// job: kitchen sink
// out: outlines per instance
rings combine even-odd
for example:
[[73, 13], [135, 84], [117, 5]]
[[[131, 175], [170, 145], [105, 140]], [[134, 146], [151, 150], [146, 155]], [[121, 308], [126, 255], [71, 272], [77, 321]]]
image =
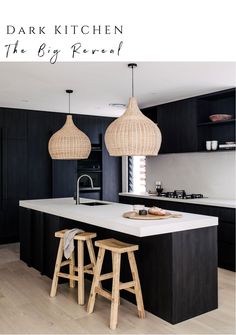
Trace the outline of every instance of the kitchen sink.
[[93, 206], [108, 205], [109, 203], [95, 202], [88, 202], [86, 203], [81, 203], [81, 205]]

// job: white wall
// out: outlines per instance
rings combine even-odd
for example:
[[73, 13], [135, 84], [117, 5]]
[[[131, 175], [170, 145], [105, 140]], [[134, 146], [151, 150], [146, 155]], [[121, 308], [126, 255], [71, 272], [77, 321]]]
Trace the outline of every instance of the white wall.
[[216, 198], [235, 199], [236, 193], [235, 186], [236, 178], [235, 171], [236, 167], [235, 152], [231, 151], [232, 152], [211, 152], [195, 153], [173, 154], [166, 154], [155, 157], [147, 157], [147, 190], [155, 190], [155, 180], [161, 180], [165, 191], [172, 191], [176, 189], [185, 189], [187, 193], [201, 193], [206, 196]]

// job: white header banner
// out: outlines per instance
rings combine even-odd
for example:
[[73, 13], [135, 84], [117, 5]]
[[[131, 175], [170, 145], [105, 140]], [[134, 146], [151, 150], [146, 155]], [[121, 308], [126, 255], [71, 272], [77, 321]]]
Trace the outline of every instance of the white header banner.
[[65, 2], [53, 1], [5, 0], [0, 11], [0, 62], [49, 62], [53, 65], [57, 62], [108, 61], [235, 61], [236, 57], [235, 28], [235, 1], [227, 0], [171, 0], [121, 1], [115, 2], [110, 0], [90, 1], [92, 0], [81, 1], [69, 0]]

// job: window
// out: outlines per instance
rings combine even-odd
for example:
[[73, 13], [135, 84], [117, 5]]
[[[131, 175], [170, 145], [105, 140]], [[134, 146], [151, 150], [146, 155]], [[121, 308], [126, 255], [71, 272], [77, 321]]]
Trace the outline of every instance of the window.
[[129, 192], [140, 193], [146, 192], [146, 157], [144, 156], [136, 156], [132, 157], [128, 157], [128, 190]]

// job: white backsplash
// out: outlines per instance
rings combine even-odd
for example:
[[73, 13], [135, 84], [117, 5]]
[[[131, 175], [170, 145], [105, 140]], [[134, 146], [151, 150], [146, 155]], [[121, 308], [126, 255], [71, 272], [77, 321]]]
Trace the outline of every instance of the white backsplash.
[[161, 181], [165, 191], [172, 191], [176, 189], [183, 189], [188, 193], [201, 193], [205, 196], [214, 198], [231, 199], [235, 199], [236, 193], [236, 168], [235, 151], [229, 152], [213, 152], [173, 154], [166, 154], [155, 157], [147, 157], [147, 190], [155, 190], [155, 181]]

